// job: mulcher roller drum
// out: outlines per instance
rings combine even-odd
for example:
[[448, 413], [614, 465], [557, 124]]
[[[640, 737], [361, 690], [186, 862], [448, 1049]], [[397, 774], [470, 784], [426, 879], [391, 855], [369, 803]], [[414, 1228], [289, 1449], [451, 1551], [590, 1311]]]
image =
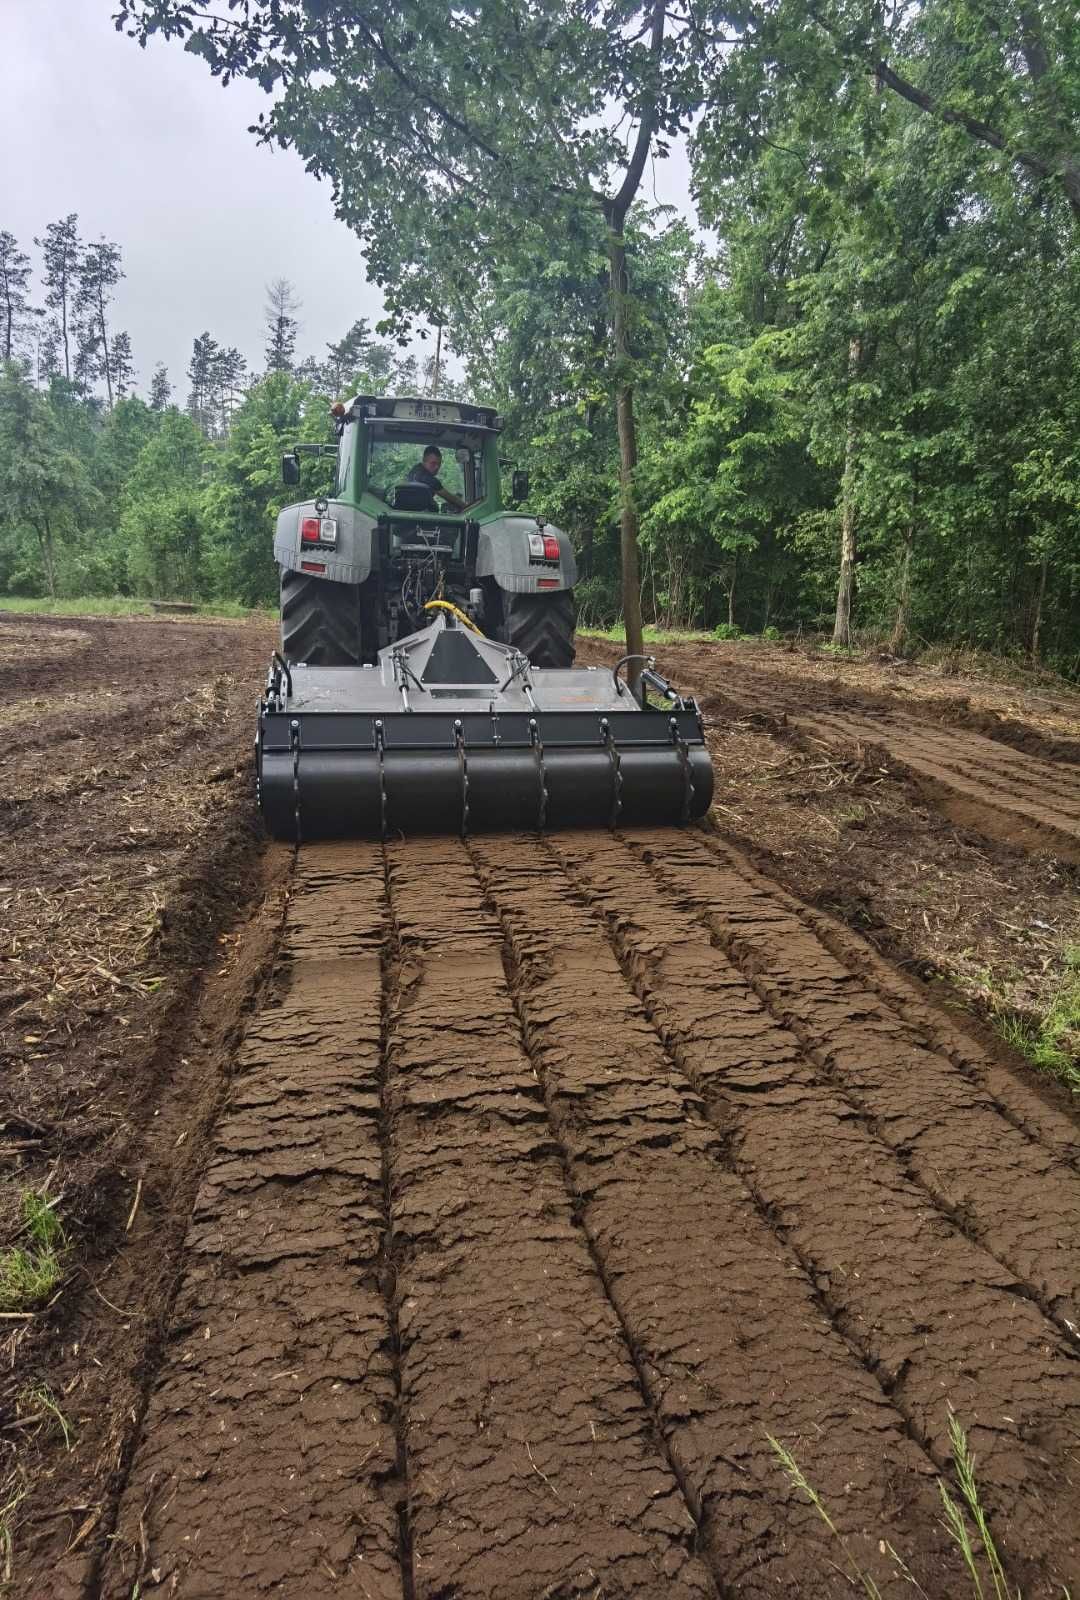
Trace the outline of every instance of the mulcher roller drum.
[[678, 695], [646, 661], [633, 691], [618, 668], [535, 668], [520, 650], [481, 636], [446, 608], [428, 626], [381, 650], [374, 664], [354, 668], [292, 664], [275, 655], [259, 710], [257, 758], [260, 806], [270, 833], [292, 841], [354, 836], [382, 836], [687, 823], [704, 815], [712, 799], [713, 777], [700, 715], [693, 700]]

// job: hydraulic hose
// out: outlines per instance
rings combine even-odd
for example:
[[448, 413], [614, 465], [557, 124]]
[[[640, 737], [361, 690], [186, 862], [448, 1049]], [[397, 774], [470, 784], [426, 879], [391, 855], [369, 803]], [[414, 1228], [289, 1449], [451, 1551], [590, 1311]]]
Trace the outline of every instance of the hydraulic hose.
[[434, 599], [425, 603], [423, 609], [442, 609], [451, 613], [462, 623], [477, 634], [482, 634], [480, 630], [470, 617], [453, 603], [443, 600]]

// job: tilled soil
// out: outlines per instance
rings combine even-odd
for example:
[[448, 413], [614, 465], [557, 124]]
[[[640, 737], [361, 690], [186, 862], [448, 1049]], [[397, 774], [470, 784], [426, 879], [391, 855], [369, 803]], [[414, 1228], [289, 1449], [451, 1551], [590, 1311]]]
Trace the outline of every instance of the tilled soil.
[[[713, 828], [672, 831], [344, 843], [268, 852], [225, 961], [208, 968], [160, 1061], [153, 1110], [130, 1143], [155, 1188], [124, 1228], [128, 1184], [110, 1258], [107, 1371], [125, 1399], [108, 1431], [83, 1414], [78, 1362], [99, 1324], [76, 1317], [58, 1326], [51, 1370], [71, 1377], [77, 1440], [48, 1458], [53, 1504], [30, 1500], [14, 1592], [67, 1600], [343, 1595], [425, 1600], [808, 1596], [968, 1597], [974, 1586], [942, 1524], [938, 1479], [952, 1480], [950, 1418], [959, 1418], [975, 1451], [981, 1496], [1011, 1584], [1029, 1599], [1080, 1591], [1080, 1129], [1071, 1109], [983, 1045], [847, 927], [788, 893]], [[773, 1444], [789, 1450], [834, 1523], [832, 1532]]]
[[[843, 750], [882, 748], [910, 776], [920, 791], [954, 822], [1011, 845], [1080, 865], [1080, 743], [988, 711], [974, 713], [953, 698], [908, 696], [904, 679], [894, 678], [893, 692], [864, 689], [854, 682], [781, 672], [767, 661], [747, 660], [747, 647], [738, 655], [719, 652], [715, 646], [690, 644], [663, 648], [664, 665], [685, 689], [700, 695], [707, 709], [742, 716], [763, 713], [791, 725], [820, 746]], [[585, 653], [614, 658], [616, 649], [589, 643]], [[1063, 721], [1063, 705], [1056, 700], [1056, 728]], [[1073, 718], [1080, 718], [1080, 698], [1071, 707]]]

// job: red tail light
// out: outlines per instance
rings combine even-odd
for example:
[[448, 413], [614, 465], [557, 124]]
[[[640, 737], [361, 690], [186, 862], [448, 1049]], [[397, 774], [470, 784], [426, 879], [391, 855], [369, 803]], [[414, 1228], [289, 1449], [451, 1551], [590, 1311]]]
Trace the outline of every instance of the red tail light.
[[558, 561], [560, 558], [560, 553], [559, 542], [557, 536], [544, 533], [543, 537], [544, 559], [548, 561]]
[[556, 578], [539, 578], [537, 581], [538, 588], [556, 588], [560, 587], [560, 580]]
[[316, 543], [320, 542], [320, 533], [321, 519], [317, 517], [304, 517], [301, 522], [301, 542]]
[[325, 563], [321, 562], [307, 561], [301, 561], [301, 570], [312, 573], [325, 573]]

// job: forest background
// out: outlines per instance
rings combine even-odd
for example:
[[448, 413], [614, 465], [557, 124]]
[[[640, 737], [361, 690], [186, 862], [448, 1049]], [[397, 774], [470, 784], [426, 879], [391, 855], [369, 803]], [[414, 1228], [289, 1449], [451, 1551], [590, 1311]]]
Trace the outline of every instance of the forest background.
[[[628, 175], [647, 127], [643, 164], [675, 136], [688, 139], [697, 210], [715, 245], [625, 182], [606, 200], [590, 174], [613, 159], [602, 143], [566, 175], [503, 107], [504, 145], [492, 157], [519, 194], [542, 182], [571, 200], [556, 220], [531, 203], [503, 237], [471, 194], [466, 140], [489, 154], [482, 114], [465, 112], [452, 160], [437, 141], [418, 171], [422, 204], [356, 203], [323, 115], [309, 128], [287, 111], [274, 130], [332, 178], [340, 213], [358, 229], [390, 305], [385, 325], [356, 321], [322, 355], [300, 351], [302, 288], [279, 279], [267, 286], [266, 345], [258, 371], [208, 331], [195, 334], [186, 374], [145, 373], [111, 312], [123, 265], [119, 244], [84, 238], [77, 215], [47, 222], [32, 242], [0, 230], [0, 595], [138, 596], [274, 605], [273, 516], [284, 501], [279, 454], [294, 442], [329, 439], [328, 404], [355, 392], [467, 393], [504, 414], [506, 455], [532, 475], [531, 506], [570, 532], [580, 555], [582, 620], [609, 626], [621, 617], [627, 507], [642, 561], [637, 589], [646, 621], [731, 634], [802, 631], [908, 651], [944, 641], [1015, 653], [1080, 676], [1080, 17], [1061, 0], [1023, 6], [944, 0], [906, 6], [767, 0], [731, 15], [657, 3], [603, 16], [604, 57], [570, 33], [561, 58], [576, 84], [595, 76], [572, 136], [560, 130], [560, 75], [548, 73], [557, 151], [613, 105], [625, 114]], [[131, 31], [169, 28], [219, 70], [285, 74], [263, 35], [247, 55], [207, 24], [202, 0], [128, 1], [121, 12]], [[444, 360], [419, 359], [408, 337], [417, 317], [440, 326]], [[493, 57], [506, 58], [496, 34], [504, 6], [491, 5]], [[550, 28], [573, 8], [536, 6]], [[625, 400], [632, 390], [634, 430], [627, 456]], [[402, 103], [414, 126], [415, 81]]]

